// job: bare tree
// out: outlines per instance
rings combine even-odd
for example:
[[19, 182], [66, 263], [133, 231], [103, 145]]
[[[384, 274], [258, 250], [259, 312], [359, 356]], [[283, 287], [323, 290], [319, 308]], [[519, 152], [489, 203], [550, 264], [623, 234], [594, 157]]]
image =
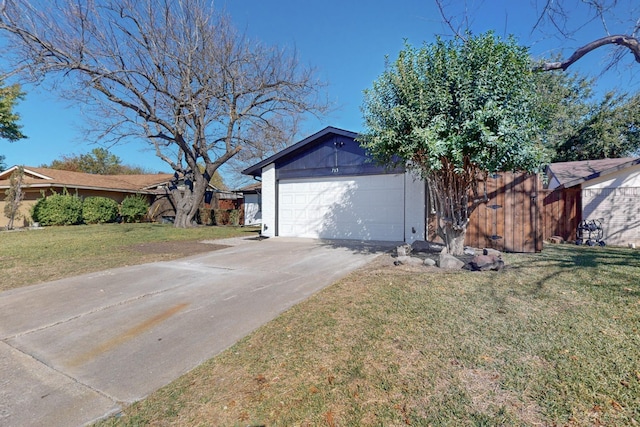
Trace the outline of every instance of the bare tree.
[[[615, 47], [604, 70], [617, 66], [627, 53], [632, 53], [635, 62], [640, 63], [640, 39], [638, 35], [640, 28], [640, 5], [634, 0], [531, 0], [530, 6], [537, 19], [530, 30], [532, 34], [537, 33], [544, 38], [552, 37], [558, 40], [560, 45], [567, 40], [576, 40], [580, 32], [589, 25], [596, 23], [602, 30], [599, 38], [597, 34], [589, 34], [590, 39], [586, 40], [567, 57], [559, 60], [542, 62], [538, 66], [540, 71], [565, 70], [587, 54], [602, 47], [609, 46]], [[463, 11], [457, 10], [443, 0], [434, 0], [444, 23], [454, 35], [463, 39], [470, 25], [469, 11], [465, 8]], [[519, 2], [517, 7], [523, 7]]]
[[295, 54], [250, 40], [235, 30], [227, 17], [213, 9], [213, 0], [0, 0], [0, 28], [6, 37], [13, 66], [24, 76], [37, 80], [47, 77], [57, 77], [56, 82], [64, 81], [64, 96], [94, 107], [94, 136], [115, 143], [131, 137], [143, 138], [153, 145], [157, 155], [175, 170], [176, 181], [171, 189], [176, 208], [176, 227], [186, 227], [192, 225], [208, 183], [216, 170], [243, 151], [259, 153], [288, 139], [298, 119], [305, 114], [322, 114], [328, 106], [321, 96], [322, 83], [316, 80], [314, 70], [300, 64]]
[[14, 170], [10, 176], [10, 186], [5, 192], [6, 196], [5, 200], [4, 213], [9, 220], [7, 226], [8, 231], [14, 229], [14, 220], [20, 217], [19, 210], [24, 198], [24, 191], [23, 187], [24, 177], [24, 168], [20, 166]]

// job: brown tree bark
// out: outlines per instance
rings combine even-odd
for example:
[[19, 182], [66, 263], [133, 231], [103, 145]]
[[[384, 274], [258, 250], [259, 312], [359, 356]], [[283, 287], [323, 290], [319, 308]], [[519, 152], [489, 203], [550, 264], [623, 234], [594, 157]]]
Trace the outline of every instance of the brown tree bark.
[[562, 61], [552, 62], [546, 62], [539, 66], [539, 70], [544, 71], [558, 70], [560, 69], [564, 71], [570, 66], [587, 54], [601, 47], [608, 45], [618, 45], [629, 49], [634, 56], [635, 61], [640, 63], [640, 41], [635, 37], [624, 35], [612, 35], [595, 40], [578, 49], [568, 58]]

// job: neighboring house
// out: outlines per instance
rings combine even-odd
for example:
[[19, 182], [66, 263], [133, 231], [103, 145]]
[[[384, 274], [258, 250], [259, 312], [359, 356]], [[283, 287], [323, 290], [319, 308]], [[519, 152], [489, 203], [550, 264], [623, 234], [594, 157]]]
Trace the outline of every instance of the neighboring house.
[[261, 193], [262, 183], [254, 183], [235, 191], [242, 197], [241, 208], [244, 217], [243, 225], [260, 225], [262, 222], [262, 195]]
[[[100, 175], [44, 168], [24, 166], [25, 175], [24, 182], [25, 196], [20, 211], [26, 226], [30, 221], [30, 209], [43, 194], [48, 195], [55, 193], [62, 193], [65, 189], [71, 194], [76, 194], [83, 198], [91, 196], [101, 196], [113, 199], [119, 203], [128, 195], [140, 194], [148, 198], [151, 204], [158, 194], [165, 194], [164, 187], [173, 178], [172, 174], [118, 175]], [[4, 193], [9, 187], [9, 178], [18, 165], [0, 172], [0, 227], [7, 226], [8, 220], [3, 214], [4, 210]]]
[[559, 191], [579, 189], [580, 195], [578, 206], [581, 220], [588, 220], [601, 219], [604, 235], [603, 240], [609, 245], [624, 245], [633, 244], [640, 245], [640, 158], [617, 158], [596, 160], [556, 163], [549, 165], [547, 169], [547, 174], [549, 178], [549, 189]]
[[266, 236], [280, 236], [360, 240], [399, 241], [411, 242], [425, 239], [426, 186], [424, 182], [401, 169], [390, 170], [375, 164], [356, 140], [356, 133], [328, 126], [319, 132], [246, 169], [242, 173], [262, 179], [262, 234]]

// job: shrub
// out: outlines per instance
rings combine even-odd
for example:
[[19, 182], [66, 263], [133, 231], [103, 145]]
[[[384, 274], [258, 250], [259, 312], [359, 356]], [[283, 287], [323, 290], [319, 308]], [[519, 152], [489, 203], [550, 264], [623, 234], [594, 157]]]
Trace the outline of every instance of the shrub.
[[215, 221], [215, 219], [213, 215], [214, 211], [213, 209], [207, 208], [200, 208], [199, 213], [199, 220], [200, 224], [205, 225], [214, 225]]
[[234, 209], [229, 211], [229, 225], [236, 226], [240, 225], [239, 224], [240, 216], [240, 212], [238, 209]]
[[149, 208], [149, 204], [146, 198], [140, 195], [131, 196], [127, 196], [123, 201], [120, 207], [120, 214], [123, 221], [128, 223], [135, 222], [140, 222], [144, 216], [148, 213]]
[[117, 218], [119, 211], [119, 205], [115, 200], [105, 197], [86, 197], [83, 202], [82, 214], [84, 222], [88, 224], [105, 223], [114, 222]]
[[56, 193], [38, 200], [31, 210], [31, 214], [34, 221], [44, 225], [73, 225], [82, 223], [82, 200], [76, 195], [69, 195], [65, 189], [63, 194]]
[[232, 225], [236, 226], [239, 225], [240, 211], [236, 209], [214, 209], [214, 215], [215, 225]]

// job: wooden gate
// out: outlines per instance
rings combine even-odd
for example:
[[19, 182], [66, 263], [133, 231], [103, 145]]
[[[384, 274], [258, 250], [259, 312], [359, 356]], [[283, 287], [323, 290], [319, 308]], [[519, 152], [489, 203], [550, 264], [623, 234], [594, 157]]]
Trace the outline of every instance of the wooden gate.
[[[486, 190], [488, 201], [478, 206], [471, 216], [465, 240], [465, 245], [477, 248], [493, 248], [501, 251], [530, 253], [542, 251], [544, 240], [556, 235], [566, 240], [575, 239], [576, 228], [581, 219], [581, 188], [573, 188], [553, 190], [545, 189], [538, 174], [503, 172], [488, 177], [485, 183], [480, 183], [480, 195]], [[435, 229], [435, 213], [430, 213], [427, 221], [429, 240], [440, 241]]]
[[488, 202], [478, 206], [471, 216], [465, 241], [466, 245], [479, 248], [492, 248], [507, 252], [541, 252], [544, 240], [542, 209], [543, 200], [541, 192], [542, 184], [537, 174], [505, 172], [501, 173], [489, 176], [485, 182], [481, 184], [480, 191], [486, 191]]

